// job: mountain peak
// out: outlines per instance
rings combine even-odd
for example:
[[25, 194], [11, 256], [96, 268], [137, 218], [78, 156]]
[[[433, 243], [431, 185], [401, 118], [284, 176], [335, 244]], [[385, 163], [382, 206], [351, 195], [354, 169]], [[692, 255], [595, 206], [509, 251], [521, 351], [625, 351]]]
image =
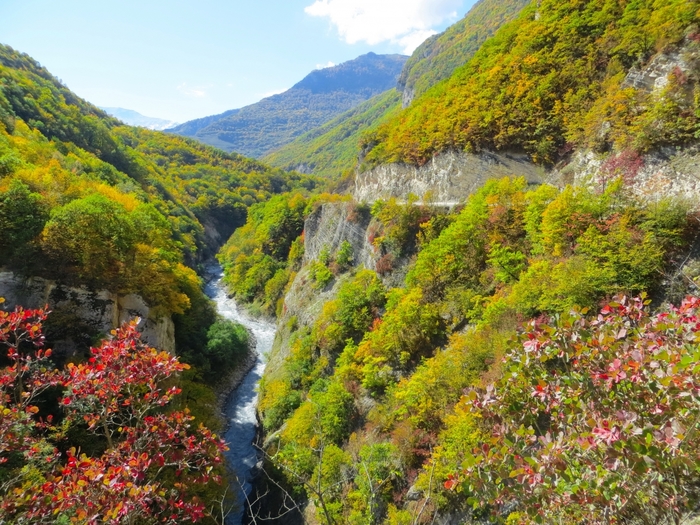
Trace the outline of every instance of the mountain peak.
[[261, 157], [287, 144], [302, 134], [327, 122], [335, 117], [373, 97], [395, 87], [400, 73], [408, 57], [401, 55], [378, 55], [374, 53], [369, 53], [332, 67], [314, 70], [286, 92], [266, 98], [255, 104], [236, 110], [231, 110], [220, 115], [191, 121], [173, 128], [168, 131], [191, 137], [228, 151], [234, 151], [248, 156]]

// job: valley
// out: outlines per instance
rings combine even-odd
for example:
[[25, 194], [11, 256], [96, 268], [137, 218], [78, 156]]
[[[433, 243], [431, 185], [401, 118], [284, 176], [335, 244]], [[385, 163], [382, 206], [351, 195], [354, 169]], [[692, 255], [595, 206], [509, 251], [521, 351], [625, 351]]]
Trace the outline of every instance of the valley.
[[418, 46], [412, 56], [367, 54], [348, 62], [314, 71], [288, 91], [245, 107], [182, 124], [162, 132], [126, 125], [72, 92], [30, 56], [0, 44], [0, 337], [7, 354], [0, 355], [0, 523], [168, 523], [318, 525], [616, 524], [693, 523], [699, 502], [700, 340], [700, 8], [689, 0], [480, 0], [463, 18]]

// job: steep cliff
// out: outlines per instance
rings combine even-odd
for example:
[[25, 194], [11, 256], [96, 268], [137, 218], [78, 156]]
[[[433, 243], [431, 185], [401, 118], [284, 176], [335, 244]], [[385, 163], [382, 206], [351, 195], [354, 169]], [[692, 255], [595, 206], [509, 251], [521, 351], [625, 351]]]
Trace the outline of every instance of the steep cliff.
[[384, 164], [357, 174], [353, 196], [358, 202], [372, 202], [393, 197], [404, 201], [411, 193], [421, 198], [428, 196], [430, 201], [436, 204], [452, 205], [462, 202], [472, 193], [482, 186], [486, 180], [508, 176], [523, 176], [531, 183], [535, 184], [544, 182], [547, 176], [545, 170], [531, 162], [526, 155], [485, 152], [477, 155], [461, 152], [447, 152], [436, 156], [427, 163], [421, 166], [400, 163]]
[[131, 294], [120, 297], [105, 290], [92, 291], [84, 287], [77, 288], [60, 285], [53, 281], [35, 277], [25, 279], [11, 272], [0, 272], [0, 297], [5, 298], [5, 308], [12, 309], [18, 305], [28, 308], [41, 308], [47, 304], [52, 313], [47, 322], [47, 337], [55, 352], [65, 357], [74, 355], [78, 351], [85, 351], [94, 339], [107, 334], [122, 323], [137, 317], [141, 318], [140, 328], [144, 341], [157, 348], [175, 353], [175, 329], [171, 318], [166, 316], [152, 316], [150, 307], [137, 295]]

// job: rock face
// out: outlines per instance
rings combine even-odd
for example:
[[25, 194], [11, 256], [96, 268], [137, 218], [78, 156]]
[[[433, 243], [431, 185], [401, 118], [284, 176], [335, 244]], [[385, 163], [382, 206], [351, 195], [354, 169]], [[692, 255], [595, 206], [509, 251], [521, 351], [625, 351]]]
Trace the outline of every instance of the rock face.
[[317, 289], [309, 271], [309, 263], [318, 259], [321, 252], [325, 249], [332, 255], [336, 253], [345, 240], [353, 247], [353, 265], [374, 269], [379, 256], [369, 239], [369, 232], [371, 221], [369, 209], [352, 202], [333, 202], [321, 205], [307, 217], [304, 227], [304, 265], [295, 277], [285, 296], [283, 312], [278, 321], [278, 327], [274, 344], [269, 356], [265, 374], [266, 378], [274, 378], [281, 370], [284, 362], [290, 351], [290, 337], [292, 331], [301, 327], [311, 327], [321, 313], [324, 303], [335, 298], [344, 279], [342, 275], [335, 279], [325, 289]]
[[616, 166], [612, 176], [621, 175], [625, 178], [627, 192], [647, 202], [653, 202], [663, 198], [677, 198], [685, 201], [694, 209], [700, 208], [700, 145], [692, 147], [681, 150], [673, 148], [663, 149], [638, 158], [625, 161], [624, 154], [605, 156], [597, 155], [591, 152], [579, 152], [567, 166], [551, 173], [550, 180], [561, 186], [567, 183], [602, 188], [611, 176], [611, 166]]
[[351, 202], [345, 203], [325, 203], [308, 216], [304, 226], [305, 262], [318, 259], [321, 252], [326, 249], [332, 254], [336, 253], [345, 240], [352, 245], [354, 258], [354, 265], [363, 265], [368, 268], [374, 268], [377, 260], [376, 248], [369, 242], [367, 232], [370, 222], [369, 210]]
[[461, 152], [446, 152], [435, 157], [428, 163], [420, 167], [403, 164], [391, 164], [378, 166], [368, 171], [357, 174], [353, 194], [355, 199], [360, 202], [372, 202], [393, 197], [404, 201], [410, 193], [422, 198], [429, 194], [432, 202], [438, 205], [452, 205], [462, 202], [489, 179], [510, 176], [523, 176], [531, 183], [539, 184], [545, 181], [546, 175], [543, 169], [535, 165], [524, 155], [485, 152], [477, 155]]
[[663, 53], [654, 57], [649, 64], [644, 69], [632, 68], [627, 75], [622, 85], [623, 88], [634, 88], [646, 92], [650, 92], [659, 91], [668, 85], [670, 74], [677, 69], [683, 72], [687, 72], [690, 68], [682, 52], [678, 51], [670, 53]]
[[[116, 296], [105, 290], [95, 291], [83, 287], [79, 288], [66, 287], [42, 278], [35, 278], [24, 279], [11, 272], [0, 272], [0, 295], [6, 299], [5, 307], [12, 310], [17, 304], [29, 308], [39, 308], [48, 305], [52, 313], [47, 322], [48, 326], [66, 325], [54, 330], [55, 336], [52, 342], [55, 351], [64, 355], [72, 355], [77, 347], [85, 344], [84, 335], [95, 337], [105, 335], [125, 321], [139, 316], [142, 320], [140, 326], [144, 341], [153, 346], [171, 352], [175, 352], [175, 331], [173, 321], [169, 317], [149, 318], [150, 308], [138, 295]], [[84, 339], [77, 340], [82, 335]]]

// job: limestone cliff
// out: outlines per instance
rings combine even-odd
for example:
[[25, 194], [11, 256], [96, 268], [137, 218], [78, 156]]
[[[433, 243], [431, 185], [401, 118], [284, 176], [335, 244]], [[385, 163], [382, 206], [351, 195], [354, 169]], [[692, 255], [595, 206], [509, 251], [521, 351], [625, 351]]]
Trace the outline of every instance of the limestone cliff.
[[433, 204], [450, 205], [462, 202], [489, 179], [507, 176], [524, 176], [530, 183], [542, 183], [546, 178], [545, 170], [532, 163], [525, 155], [487, 152], [476, 154], [450, 151], [439, 155], [421, 167], [404, 164], [396, 164], [380, 165], [368, 171], [357, 173], [353, 195], [358, 202], [370, 202], [393, 197], [404, 201], [410, 193], [422, 198], [429, 196]]
[[173, 321], [168, 317], [150, 317], [150, 307], [138, 295], [117, 296], [105, 290], [94, 291], [84, 287], [74, 288], [61, 285], [46, 279], [34, 277], [25, 279], [11, 272], [0, 272], [0, 295], [6, 299], [5, 308], [12, 308], [20, 304], [27, 308], [39, 308], [48, 305], [52, 313], [47, 322], [47, 327], [53, 348], [59, 355], [69, 356], [75, 353], [76, 349], [92, 343], [94, 338], [103, 336], [122, 323], [135, 317], [141, 317], [140, 329], [146, 342], [155, 347], [175, 353], [175, 331]]

